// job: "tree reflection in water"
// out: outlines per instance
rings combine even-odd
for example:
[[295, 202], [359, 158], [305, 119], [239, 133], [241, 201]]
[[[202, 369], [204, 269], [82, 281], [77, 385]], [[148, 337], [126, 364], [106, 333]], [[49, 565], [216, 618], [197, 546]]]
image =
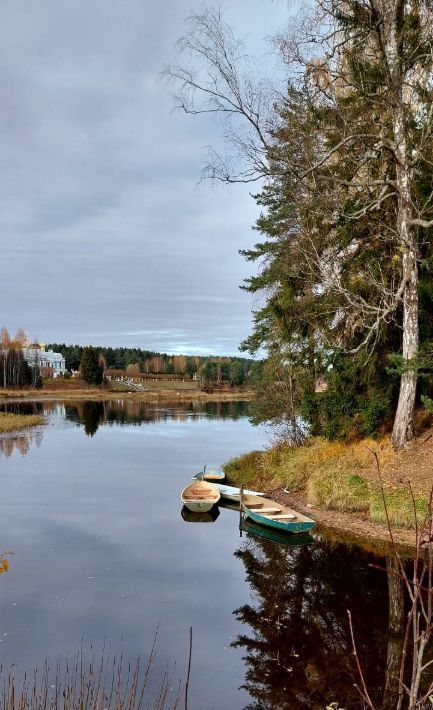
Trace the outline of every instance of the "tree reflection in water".
[[39, 449], [43, 439], [43, 433], [42, 429], [35, 430], [35, 432], [17, 435], [11, 435], [9, 434], [0, 438], [0, 458], [3, 454], [7, 459], [15, 452], [20, 453], [23, 457], [27, 454], [32, 444], [36, 444]]
[[202, 402], [198, 401], [182, 402], [165, 400], [163, 405], [151, 401], [128, 399], [117, 399], [104, 401], [93, 400], [73, 402], [69, 401], [65, 403], [65, 415], [66, 419], [84, 427], [87, 435], [92, 436], [96, 433], [100, 425], [132, 425], [139, 426], [164, 421], [175, 421], [179, 422], [192, 421], [198, 421], [208, 417], [210, 418], [235, 420], [248, 415], [249, 402], [240, 401], [216, 402]]
[[253, 701], [247, 708], [257, 710], [295, 708], [323, 709], [332, 701], [338, 701], [341, 707], [349, 709], [363, 707], [354, 683], [359, 681], [354, 665], [346, 611], [351, 609], [356, 635], [357, 648], [369, 688], [374, 688], [373, 697], [381, 702], [384, 695], [388, 632], [388, 582], [386, 574], [368, 567], [371, 556], [359, 549], [318, 540], [311, 546], [285, 547], [274, 542], [249, 536], [235, 554], [243, 562], [253, 601], [234, 611], [236, 618], [251, 628], [251, 632], [240, 634], [232, 645], [244, 648], [247, 668], [243, 687], [249, 692]]
[[105, 418], [104, 403], [99, 401], [87, 401], [82, 404], [81, 415], [81, 420], [84, 425], [85, 434], [92, 437], [98, 430], [99, 424], [103, 422]]

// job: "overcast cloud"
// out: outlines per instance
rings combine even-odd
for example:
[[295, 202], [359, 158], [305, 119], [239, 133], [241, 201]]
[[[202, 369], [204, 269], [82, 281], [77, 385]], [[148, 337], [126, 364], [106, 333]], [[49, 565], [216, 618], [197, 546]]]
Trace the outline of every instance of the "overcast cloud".
[[[146, 0], [11, 0], [3, 5], [0, 32], [0, 143], [2, 171], [0, 181], [0, 322], [14, 333], [20, 326], [46, 342], [135, 346], [169, 352], [235, 354], [238, 344], [250, 331], [252, 299], [237, 287], [252, 270], [237, 252], [255, 242], [251, 228], [258, 211], [246, 187], [216, 187], [198, 183], [206, 144], [220, 141], [220, 127], [203, 118], [195, 119], [172, 111], [168, 87], [159, 80], [159, 72], [174, 58], [174, 43], [184, 30], [184, 17], [203, 6], [193, 0], [167, 0], [160, 4]], [[287, 3], [268, 0], [232, 0], [222, 4], [227, 19], [246, 37], [252, 50], [262, 55], [269, 48], [259, 39], [281, 27], [289, 11]]]

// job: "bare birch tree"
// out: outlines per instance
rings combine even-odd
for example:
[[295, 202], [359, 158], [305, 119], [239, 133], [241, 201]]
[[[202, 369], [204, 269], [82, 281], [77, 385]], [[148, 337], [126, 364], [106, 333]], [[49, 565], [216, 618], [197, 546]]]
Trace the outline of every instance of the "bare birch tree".
[[3, 326], [0, 332], [0, 347], [2, 356], [3, 382], [3, 387], [6, 388], [7, 384], [7, 357], [10, 346], [11, 341], [10, 336], [8, 330]]

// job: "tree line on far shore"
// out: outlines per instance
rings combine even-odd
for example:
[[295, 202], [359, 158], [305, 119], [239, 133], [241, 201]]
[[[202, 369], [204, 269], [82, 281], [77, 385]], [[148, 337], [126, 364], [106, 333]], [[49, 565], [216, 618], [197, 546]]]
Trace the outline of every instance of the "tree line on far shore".
[[[240, 386], [248, 383], [258, 365], [254, 360], [242, 357], [201, 356], [171, 355], [138, 348], [81, 346], [62, 343], [53, 343], [46, 346], [56, 352], [60, 352], [65, 357], [66, 367], [69, 371], [83, 371], [82, 361], [84, 356], [86, 369], [88, 360], [93, 362], [92, 368], [96, 368], [98, 361], [103, 373], [108, 369], [124, 371], [126, 375], [132, 376], [141, 374], [172, 375], [184, 376], [190, 378], [196, 377], [210, 384], [221, 382], [229, 383], [234, 386]], [[100, 378], [95, 369], [95, 376], [91, 375], [91, 382], [97, 385]]]

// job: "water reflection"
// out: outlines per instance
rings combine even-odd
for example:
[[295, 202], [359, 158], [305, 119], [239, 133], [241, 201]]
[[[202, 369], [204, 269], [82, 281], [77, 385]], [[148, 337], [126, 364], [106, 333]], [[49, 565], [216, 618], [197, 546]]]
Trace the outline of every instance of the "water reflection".
[[220, 514], [219, 508], [215, 505], [210, 511], [204, 512], [195, 512], [191, 511], [184, 505], [181, 510], [181, 514], [182, 518], [185, 522], [192, 523], [206, 523], [215, 522]]
[[138, 400], [118, 399], [120, 400], [65, 402], [65, 415], [66, 419], [84, 427], [87, 436], [94, 436], [100, 425], [134, 425], [138, 426], [168, 421], [172, 420], [181, 423], [187, 421], [201, 420], [207, 417], [235, 420], [248, 415], [249, 402], [201, 402], [193, 401], [189, 402], [165, 401], [163, 406], [155, 403]]
[[11, 457], [14, 452], [20, 453], [23, 456], [27, 455], [32, 444], [34, 444], [39, 448], [41, 445], [43, 438], [43, 430], [38, 428], [35, 432], [22, 434], [18, 435], [8, 434], [0, 438], [0, 457], [4, 456], [7, 458]]
[[[31, 667], [40, 663], [40, 649], [53, 658], [78, 644], [83, 634], [94, 642], [125, 637], [129, 656], [141, 655], [158, 619], [162, 619], [161, 648], [165, 658], [183, 658], [185, 631], [192, 624], [199, 651], [193, 658], [194, 707], [270, 709], [323, 708], [334, 700], [347, 710], [363, 707], [353, 683], [358, 681], [353, 659], [346, 610], [352, 611], [358, 650], [366, 675], [368, 687], [380, 707], [395, 708], [396, 684], [404, 633], [404, 600], [400, 578], [369, 568], [372, 556], [356, 548], [319, 539], [313, 544], [282, 545], [259, 535], [264, 531], [249, 529], [238, 542], [239, 511], [222, 510], [215, 525], [185, 525], [198, 520], [179, 515], [179, 493], [205, 453], [209, 461], [220, 461], [262, 445], [257, 431], [245, 421], [215, 421], [237, 419], [248, 414], [248, 403], [160, 403], [135, 400], [114, 400], [106, 402], [53, 402], [13, 404], [13, 411], [45, 414], [50, 424], [45, 429], [0, 439], [0, 452], [8, 456], [15, 450], [29, 457], [15, 456], [2, 467], [2, 511], [0, 536], [6, 549], [20, 550], [20, 563], [2, 587], [0, 602], [9, 654]], [[108, 436], [95, 435], [100, 427], [115, 426]], [[40, 444], [45, 430], [45, 445], [39, 453], [31, 443]], [[137, 430], [136, 426], [152, 423], [156, 426]], [[391, 561], [380, 563], [392, 571]], [[243, 678], [243, 691], [235, 694]]]
[[[29, 415], [40, 415], [44, 413], [44, 406], [42, 402], [17, 402], [13, 402], [3, 403], [0, 404], [0, 411], [6, 413], [10, 414]], [[51, 409], [53, 403], [48, 403], [48, 409]]]
[[347, 608], [351, 610], [356, 631], [357, 645], [369, 687], [374, 688], [373, 697], [382, 699], [384, 692], [388, 631], [387, 608], [387, 576], [368, 567], [369, 559], [367, 553], [338, 544], [333, 546], [319, 540], [312, 546], [306, 545], [291, 547], [248, 536], [247, 540], [234, 554], [244, 565], [253, 600], [234, 611], [236, 618], [250, 627], [250, 631], [239, 635], [232, 645], [245, 649], [246, 674], [243, 687], [254, 700], [246, 707], [251, 710], [269, 710], [277, 708], [323, 708], [332, 701], [338, 701], [343, 708], [362, 708], [362, 703], [353, 684], [358, 681], [352, 662], [352, 651], [347, 619]]
[[268, 528], [243, 516], [240, 522], [240, 531], [256, 537], [262, 538], [273, 541], [286, 546], [296, 546], [314, 543], [314, 538], [308, 533], [291, 534], [282, 530]]
[[8, 571], [10, 566], [9, 559], [4, 555], [6, 554], [10, 555], [14, 553], [2, 553], [0, 556], [0, 574], [2, 574]]

